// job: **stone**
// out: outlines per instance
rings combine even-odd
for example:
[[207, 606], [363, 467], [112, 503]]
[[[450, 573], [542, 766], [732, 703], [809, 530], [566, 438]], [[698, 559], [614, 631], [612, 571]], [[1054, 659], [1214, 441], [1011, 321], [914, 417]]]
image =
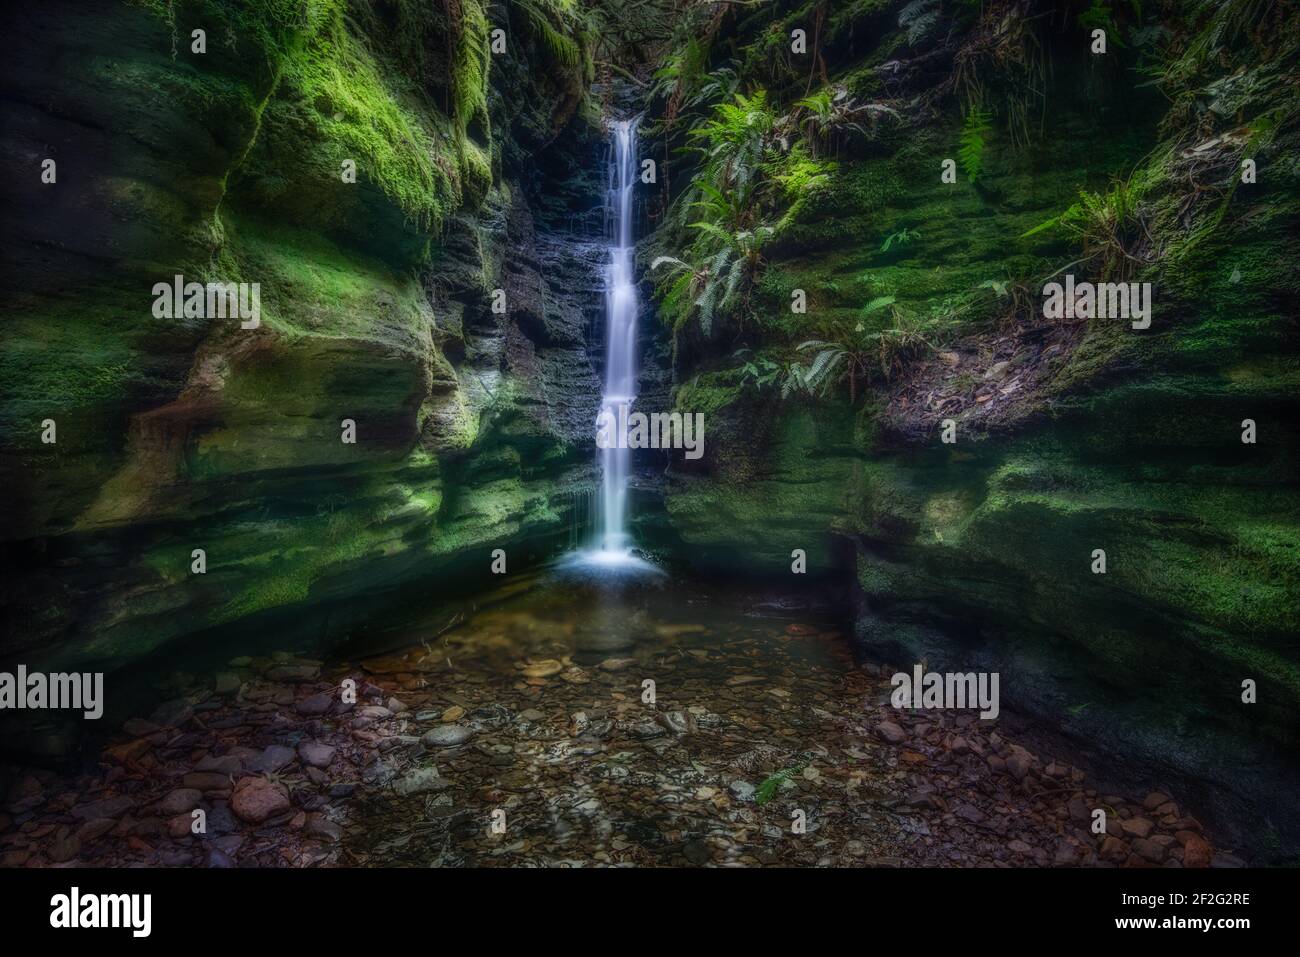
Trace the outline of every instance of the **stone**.
[[683, 848], [683, 854], [687, 861], [697, 866], [706, 864], [711, 860], [711, 856], [708, 845], [702, 841], [696, 840], [686, 842]]
[[326, 714], [332, 707], [334, 700], [334, 695], [329, 692], [322, 692], [303, 699], [296, 704], [295, 709], [299, 714], [306, 716], [320, 716]]
[[294, 683], [302, 683], [316, 680], [319, 676], [320, 668], [318, 664], [304, 663], [297, 663], [278, 666], [270, 669], [266, 674], [268, 680], [277, 682]]
[[302, 741], [298, 747], [298, 755], [303, 764], [313, 768], [322, 769], [328, 767], [332, 761], [337, 749], [333, 747], [318, 741]]
[[1067, 840], [1062, 840], [1057, 843], [1053, 859], [1053, 864], [1057, 866], [1072, 866], [1077, 864], [1079, 860], [1079, 850], [1074, 844]]
[[182, 779], [182, 784], [187, 788], [194, 788], [201, 791], [218, 790], [229, 790], [232, 786], [232, 781], [230, 775], [216, 772], [199, 772], [195, 771], [185, 775]]
[[179, 698], [165, 702], [157, 707], [150, 717], [151, 721], [159, 726], [179, 728], [193, 717], [193, 706], [187, 699]]
[[433, 729], [423, 735], [420, 740], [422, 745], [427, 748], [444, 748], [458, 746], [469, 740], [473, 735], [473, 731], [464, 725], [448, 724]]
[[155, 805], [157, 812], [169, 817], [181, 813], [187, 813], [199, 805], [202, 799], [202, 794], [200, 790], [189, 787], [181, 787], [171, 791]]
[[54, 840], [47, 846], [46, 855], [52, 863], [65, 863], [77, 857], [81, 849], [81, 843], [75, 834], [70, 833], [65, 827]]
[[231, 754], [218, 757], [212, 755], [208, 755], [201, 759], [195, 766], [195, 772], [207, 772], [228, 775], [239, 774], [243, 769], [243, 762], [238, 756]]
[[1133, 851], [1144, 859], [1156, 864], [1162, 863], [1168, 854], [1166, 848], [1159, 843], [1146, 838], [1137, 838], [1132, 842], [1131, 847]]
[[1189, 868], [1206, 868], [1210, 866], [1214, 856], [1210, 845], [1199, 835], [1192, 832], [1178, 832], [1185, 836], [1181, 839], [1184, 851], [1183, 858], [1183, 866]]
[[1154, 811], [1171, 800], [1169, 796], [1161, 792], [1150, 792], [1143, 801], [1143, 806], [1146, 811]]
[[215, 675], [214, 682], [214, 693], [220, 696], [228, 696], [236, 694], [242, 686], [242, 681], [238, 675], [228, 672], [222, 672]]
[[560, 661], [553, 659], [545, 659], [527, 665], [523, 670], [524, 677], [543, 678], [559, 674], [565, 668]]
[[323, 813], [313, 813], [308, 815], [305, 824], [305, 831], [308, 835], [322, 839], [332, 843], [338, 843], [342, 838], [343, 831], [340, 826], [327, 818]]
[[260, 824], [273, 817], [292, 809], [287, 791], [283, 786], [262, 777], [245, 777], [238, 782], [231, 799], [231, 809], [239, 819], [249, 823]]
[[155, 733], [161, 730], [160, 726], [150, 721], [139, 718], [132, 718], [123, 723], [122, 729], [125, 733], [133, 737], [144, 737]]
[[598, 668], [603, 671], [608, 672], [619, 672], [631, 667], [636, 663], [636, 659], [630, 658], [609, 658], [599, 663]]
[[1121, 820], [1121, 826], [1125, 834], [1130, 837], [1142, 839], [1149, 837], [1155, 825], [1148, 819], [1139, 817], [1135, 817]]
[[1091, 820], [1091, 810], [1088, 806], [1087, 802], [1080, 796], [1074, 796], [1067, 803], [1067, 810], [1071, 821], [1080, 824], [1089, 823]]
[[1115, 863], [1122, 863], [1129, 857], [1129, 850], [1124, 841], [1108, 835], [1103, 841], [1098, 855], [1104, 860]]
[[117, 822], [110, 818], [100, 818], [85, 823], [75, 832], [78, 839], [83, 845], [92, 843], [111, 831], [116, 827]]
[[1005, 765], [1008, 772], [1018, 780], [1023, 780], [1029, 773], [1032, 767], [1032, 760], [1028, 754], [1019, 750], [1014, 750], [1005, 760]]
[[739, 800], [745, 802], [752, 801], [755, 795], [756, 789], [752, 784], [742, 780], [735, 780], [730, 786], [728, 791]]
[[902, 727], [893, 722], [887, 721], [882, 721], [877, 726], [877, 733], [888, 743], [897, 745], [907, 740], [908, 736]]
[[87, 821], [105, 818], [111, 819], [119, 817], [126, 811], [135, 806], [135, 801], [129, 797], [122, 796], [93, 802], [75, 807], [69, 812], [76, 818]]
[[277, 772], [290, 764], [295, 758], [295, 750], [281, 745], [270, 745], [254, 758], [247, 763], [247, 770], [257, 772]]
[[392, 785], [393, 791], [401, 796], [405, 796], [444, 789], [450, 786], [450, 782], [439, 775], [436, 767], [428, 766], [410, 770], [395, 780]]

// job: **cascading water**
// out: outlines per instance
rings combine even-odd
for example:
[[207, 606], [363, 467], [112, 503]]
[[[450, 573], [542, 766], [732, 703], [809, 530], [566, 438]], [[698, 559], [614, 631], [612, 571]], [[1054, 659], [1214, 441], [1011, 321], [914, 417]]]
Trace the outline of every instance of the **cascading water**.
[[[610, 261], [606, 269], [605, 295], [606, 331], [606, 366], [601, 410], [617, 422], [621, 410], [629, 410], [636, 397], [636, 325], [638, 302], [633, 273], [633, 194], [636, 175], [636, 123], [634, 119], [613, 122], [607, 210], [611, 240]], [[629, 546], [626, 528], [627, 492], [630, 451], [614, 443], [600, 450], [602, 469], [601, 503], [596, 548], [612, 556], [628, 554]]]
[[[611, 144], [606, 215], [611, 252], [605, 274], [606, 362], [600, 417], [615, 422], [630, 413], [637, 391], [636, 325], [639, 305], [634, 276], [633, 198], [638, 166], [636, 130], [638, 119], [611, 121]], [[599, 449], [602, 477], [594, 542], [589, 549], [576, 556], [582, 564], [618, 565], [648, 569], [654, 568], [632, 555], [630, 537], [626, 529], [630, 464], [630, 450], [617, 441]]]

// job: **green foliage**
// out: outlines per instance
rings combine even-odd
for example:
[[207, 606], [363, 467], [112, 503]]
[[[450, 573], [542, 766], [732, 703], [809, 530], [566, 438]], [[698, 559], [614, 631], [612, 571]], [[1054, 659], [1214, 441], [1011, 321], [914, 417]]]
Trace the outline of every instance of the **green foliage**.
[[1127, 275], [1141, 259], [1137, 254], [1137, 246], [1145, 237], [1142, 213], [1142, 201], [1155, 176], [1152, 170], [1145, 168], [1127, 179], [1115, 179], [1106, 192], [1080, 191], [1078, 201], [1059, 214], [1027, 230], [1020, 238], [1027, 238], [1052, 228], [1062, 229], [1081, 243], [1085, 261], [1098, 260], [1103, 277]]
[[862, 103], [851, 98], [844, 87], [828, 87], [798, 101], [794, 113], [782, 119], [781, 125], [794, 124], [802, 128], [814, 155], [836, 144], [841, 144], [852, 134], [870, 136], [870, 130], [866, 123], [873, 124], [885, 115], [897, 117], [897, 112], [890, 107], [876, 103]]
[[921, 238], [919, 231], [905, 227], [900, 230], [888, 235], [883, 242], [880, 248], [881, 252], [888, 252], [893, 246], [906, 244]]
[[804, 143], [796, 143], [789, 151], [763, 164], [763, 172], [786, 199], [797, 200], [828, 188], [832, 174], [839, 168], [835, 161], [813, 159]]
[[459, 183], [433, 160], [438, 153], [430, 131], [420, 116], [407, 108], [385, 78], [384, 72], [361, 40], [350, 31], [340, 5], [330, 4], [317, 8], [320, 21], [316, 31], [297, 54], [285, 60], [280, 84], [294, 88], [305, 102], [327, 104], [328, 114], [321, 120], [324, 132], [342, 146], [343, 155], [356, 158], [366, 175], [382, 189], [421, 227], [434, 227], [459, 200]]
[[804, 764], [799, 764], [780, 771], [766, 778], [758, 787], [755, 792], [755, 804], [762, 805], [768, 803], [775, 795], [778, 787], [793, 776], [802, 772], [805, 766]]
[[460, 4], [461, 20], [456, 25], [456, 52], [452, 80], [454, 99], [454, 115], [458, 128], [462, 131], [477, 118], [487, 119], [487, 92], [490, 57], [489, 42], [489, 26], [485, 9], [480, 0], [463, 0]]
[[1107, 42], [1119, 48], [1124, 48], [1119, 28], [1115, 21], [1110, 5], [1100, 0], [1092, 0], [1092, 5], [1078, 15], [1078, 22], [1081, 28], [1090, 33], [1095, 29], [1102, 29], [1106, 32]]
[[990, 127], [991, 115], [986, 111], [972, 108], [965, 115], [959, 141], [958, 158], [964, 172], [972, 183], [977, 181], [983, 170], [986, 142]]
[[579, 26], [572, 4], [550, 0], [515, 0], [515, 5], [524, 12], [536, 37], [552, 62], [571, 69], [578, 66], [582, 58], [582, 48], [575, 35], [579, 33]]
[[[740, 369], [739, 384], [743, 387], [751, 383], [759, 390], [774, 385], [779, 381], [786, 370], [781, 364], [769, 358], [762, 356], [757, 356], [744, 362]], [[732, 358], [737, 358], [751, 352], [747, 349], [742, 349], [735, 352]]]
[[[830, 338], [807, 340], [797, 347], [798, 351], [816, 350], [809, 364], [792, 366], [790, 372], [790, 390], [825, 397], [840, 381], [847, 381], [850, 403], [856, 402], [859, 382], [868, 380], [877, 368], [882, 378], [889, 379], [909, 355], [921, 348], [932, 348], [931, 332], [939, 327], [942, 316], [922, 316], [898, 307], [894, 295], [873, 297], [860, 311], [861, 320], [850, 330], [840, 326]], [[889, 325], [880, 325], [882, 317]]]

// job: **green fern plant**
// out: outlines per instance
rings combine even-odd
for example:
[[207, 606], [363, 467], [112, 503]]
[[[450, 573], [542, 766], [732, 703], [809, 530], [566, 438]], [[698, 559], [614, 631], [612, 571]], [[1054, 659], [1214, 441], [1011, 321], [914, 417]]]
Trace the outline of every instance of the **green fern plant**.
[[978, 180], [983, 171], [987, 137], [991, 128], [991, 113], [977, 108], [973, 108], [965, 114], [959, 140], [958, 159], [963, 171], [972, 183]]
[[909, 229], [905, 227], [904, 228], [887, 236], [880, 247], [880, 252], [888, 252], [893, 246], [906, 244], [921, 238], [919, 231]]
[[1157, 174], [1149, 171], [1141, 171], [1126, 179], [1114, 179], [1106, 192], [1081, 190], [1077, 201], [1059, 214], [1033, 227], [1022, 234], [1021, 238], [1027, 238], [1052, 228], [1062, 229], [1079, 241], [1086, 261], [1099, 260], [1103, 277], [1124, 276], [1131, 272], [1133, 263], [1138, 262], [1137, 247], [1144, 237], [1142, 203]]
[[799, 764], [792, 767], [786, 768], [768, 777], [759, 785], [755, 792], [755, 804], [762, 805], [768, 803], [775, 796], [777, 788], [787, 780], [797, 774], [802, 773], [805, 765]]

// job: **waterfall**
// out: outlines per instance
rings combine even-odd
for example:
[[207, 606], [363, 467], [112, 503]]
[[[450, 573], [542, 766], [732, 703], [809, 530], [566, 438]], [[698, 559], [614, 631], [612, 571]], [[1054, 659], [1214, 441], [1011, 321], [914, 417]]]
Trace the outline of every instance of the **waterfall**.
[[[637, 176], [636, 119], [612, 122], [607, 212], [610, 255], [605, 275], [606, 365], [601, 410], [618, 420], [621, 409], [630, 408], [636, 397], [637, 380], [636, 327], [638, 300], [634, 277], [633, 196]], [[630, 450], [621, 447], [599, 449], [602, 469], [601, 504], [595, 549], [611, 556], [626, 555], [630, 547], [626, 526]]]
[[[637, 318], [639, 306], [634, 273], [634, 190], [638, 175], [636, 119], [611, 122], [611, 141], [606, 208], [606, 232], [609, 238], [609, 256], [604, 275], [606, 338], [605, 372], [600, 410], [595, 427], [598, 436], [602, 419], [624, 420], [630, 413], [637, 394]], [[598, 500], [592, 502], [595, 519], [594, 537], [583, 550], [572, 552], [560, 562], [558, 567], [603, 579], [664, 577], [663, 569], [633, 554], [627, 523], [630, 450], [623, 442], [603, 443], [597, 441], [602, 480]]]

